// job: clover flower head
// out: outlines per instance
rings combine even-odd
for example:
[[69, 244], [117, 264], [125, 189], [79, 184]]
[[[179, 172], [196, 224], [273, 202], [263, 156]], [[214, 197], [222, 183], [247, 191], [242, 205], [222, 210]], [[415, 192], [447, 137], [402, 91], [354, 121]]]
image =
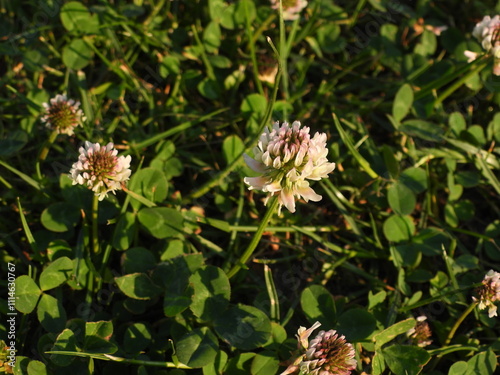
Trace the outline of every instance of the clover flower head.
[[[493, 73], [495, 75], [500, 75], [500, 15], [496, 15], [492, 18], [486, 15], [474, 28], [472, 34], [479, 42], [486, 53], [492, 55], [494, 58]], [[479, 54], [471, 51], [464, 51], [465, 56], [468, 58], [468, 62], [475, 60]]]
[[[490, 270], [485, 276], [482, 282], [483, 285], [478, 289], [479, 297], [479, 302], [478, 306], [480, 310], [488, 308], [488, 314], [490, 318], [497, 316], [497, 306], [493, 303], [500, 300], [500, 273]], [[474, 301], [478, 300], [474, 297], [472, 297]]]
[[48, 128], [56, 130], [60, 134], [66, 134], [70, 136], [74, 134], [74, 128], [86, 119], [81, 109], [79, 108], [80, 102], [69, 99], [64, 95], [58, 94], [47, 103], [42, 103], [46, 113], [44, 115], [40, 120], [45, 123]]
[[261, 53], [257, 55], [258, 67], [258, 78], [263, 82], [267, 82], [271, 85], [275, 83], [276, 76], [278, 72], [278, 65], [276, 59], [269, 55], [265, 53]]
[[98, 143], [93, 143], [86, 141], [85, 146], [80, 148], [78, 161], [73, 164], [70, 172], [70, 176], [73, 181], [73, 185], [79, 184], [85, 186], [90, 189], [102, 200], [106, 197], [108, 192], [114, 192], [122, 189], [122, 184], [129, 179], [131, 172], [130, 168], [131, 156], [117, 156], [118, 151], [114, 147], [113, 143], [109, 142], [106, 146], [102, 146]]
[[420, 347], [424, 347], [430, 345], [433, 341], [429, 339], [432, 335], [432, 332], [428, 323], [426, 320], [428, 318], [425, 316], [420, 316], [416, 318], [417, 322], [415, 327], [407, 331], [406, 335], [410, 341]]
[[308, 342], [308, 338], [314, 329], [318, 328], [321, 324], [317, 321], [312, 327], [306, 330], [303, 326], [299, 328], [297, 337], [298, 341], [299, 355], [294, 361], [281, 375], [295, 374], [304, 375], [348, 375], [356, 368], [355, 351], [352, 344], [346, 342], [345, 337], [339, 334], [334, 330], [325, 331], [321, 330], [315, 338]]
[[[300, 13], [308, 4], [307, 0], [282, 0], [283, 16], [283, 20], [294, 20], [298, 18]], [[274, 9], [279, 9], [279, 0], [271, 0], [271, 7]]]
[[278, 214], [283, 204], [291, 213], [295, 212], [295, 198], [302, 198], [306, 201], [319, 201], [323, 198], [311, 188], [307, 180], [319, 180], [328, 176], [335, 168], [335, 163], [329, 163], [326, 157], [328, 153], [326, 146], [326, 134], [317, 132], [311, 137], [309, 127], [301, 127], [300, 121], [295, 121], [291, 126], [285, 121], [280, 127], [279, 122], [275, 122], [272, 128], [266, 128], [262, 134], [257, 145], [253, 150], [254, 156], [253, 158], [245, 154], [244, 158], [249, 167], [262, 175], [257, 177], [247, 177], [243, 180], [248, 186], [250, 190], [254, 189], [269, 193], [265, 200], [266, 205], [271, 196], [277, 195], [279, 204]]

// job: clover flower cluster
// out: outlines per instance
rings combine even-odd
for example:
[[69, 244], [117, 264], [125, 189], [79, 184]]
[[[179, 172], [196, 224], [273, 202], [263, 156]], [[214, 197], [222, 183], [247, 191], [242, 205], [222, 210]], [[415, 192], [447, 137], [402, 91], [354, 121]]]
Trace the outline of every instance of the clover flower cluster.
[[317, 194], [309, 185], [308, 180], [319, 180], [328, 176], [335, 168], [335, 163], [329, 163], [326, 157], [328, 153], [326, 146], [326, 133], [317, 133], [311, 138], [308, 127], [301, 128], [301, 122], [295, 121], [291, 126], [285, 121], [281, 126], [276, 121], [271, 129], [266, 129], [261, 136], [257, 145], [253, 151], [254, 155], [253, 159], [245, 153], [244, 157], [248, 166], [256, 172], [261, 173], [259, 177], [245, 177], [244, 182], [249, 185], [249, 190], [254, 189], [269, 193], [265, 200], [266, 205], [271, 196], [277, 195], [279, 203], [279, 214], [283, 205], [291, 212], [295, 212], [295, 197], [302, 198], [306, 201], [320, 201], [323, 197]]
[[[283, 20], [294, 20], [298, 18], [300, 13], [308, 4], [307, 0], [282, 0], [283, 16]], [[271, 0], [271, 7], [274, 9], [279, 9], [280, 0]]]
[[[493, 75], [500, 75], [500, 16], [496, 15], [492, 19], [489, 15], [484, 17], [481, 22], [477, 23], [472, 33], [472, 34], [480, 43], [485, 52], [493, 56], [494, 58]], [[470, 62], [476, 59], [479, 54], [471, 51], [465, 51], [464, 53], [468, 60]]]
[[77, 162], [73, 163], [70, 175], [74, 185], [78, 184], [83, 185], [90, 189], [102, 200], [107, 196], [108, 192], [113, 192], [122, 189], [122, 184], [129, 179], [131, 172], [130, 168], [131, 156], [117, 156], [118, 151], [114, 147], [113, 143], [109, 143], [105, 146], [102, 146], [98, 143], [93, 143], [86, 141], [85, 146], [79, 149], [80, 154]]
[[416, 318], [417, 323], [415, 327], [407, 331], [406, 335], [411, 343], [416, 345], [420, 347], [424, 347], [430, 345], [432, 342], [431, 338], [432, 332], [428, 323], [426, 320], [428, 318], [425, 316], [420, 316]]
[[318, 321], [313, 326], [308, 329], [304, 327], [300, 327], [296, 336], [298, 341], [298, 356], [281, 375], [297, 374], [302, 375], [348, 375], [356, 368], [355, 351], [352, 344], [346, 342], [345, 337], [339, 334], [334, 330], [324, 331], [320, 331], [316, 337], [309, 342], [308, 339], [312, 332], [321, 325]]
[[86, 119], [81, 109], [79, 108], [80, 102], [69, 99], [64, 95], [58, 94], [47, 103], [42, 104], [45, 109], [45, 114], [42, 116], [41, 121], [46, 124], [47, 127], [56, 131], [60, 134], [66, 134], [70, 136], [74, 134], [74, 130], [80, 123]]
[[[480, 310], [488, 308], [488, 314], [490, 318], [497, 316], [497, 307], [494, 303], [500, 299], [500, 273], [490, 270], [485, 276], [482, 282], [483, 285], [478, 289], [479, 297], [479, 302], [478, 306]], [[478, 300], [474, 297], [473, 297], [474, 301]]]

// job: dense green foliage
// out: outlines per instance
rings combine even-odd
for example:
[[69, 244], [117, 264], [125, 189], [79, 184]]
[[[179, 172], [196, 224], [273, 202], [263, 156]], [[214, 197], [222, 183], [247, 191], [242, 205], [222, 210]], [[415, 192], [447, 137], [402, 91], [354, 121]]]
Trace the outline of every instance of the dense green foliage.
[[[267, 0], [117, 0], [85, 1], [41, 0], [19, 1], [0, 0], [0, 72], [0, 313], [0, 339], [9, 344], [9, 274], [15, 277], [16, 317], [15, 332], [17, 359], [13, 374], [138, 374], [269, 375], [282, 373], [296, 345], [297, 328], [319, 321], [323, 330], [336, 329], [356, 348], [357, 374], [494, 374], [500, 347], [498, 322], [473, 302], [484, 275], [491, 269], [500, 271], [500, 148], [500, 78], [492, 74], [493, 57], [483, 56], [468, 64], [464, 51], [483, 51], [471, 34], [477, 21], [500, 10], [496, 1], [311, 0], [297, 20], [283, 22]], [[272, 216], [250, 262], [231, 278], [228, 274], [259, 229], [266, 212], [261, 191], [249, 191], [242, 178], [256, 175], [243, 163], [243, 152], [250, 153], [263, 128], [272, 121], [301, 121], [305, 126], [328, 135], [328, 159], [337, 165], [330, 177], [312, 185], [323, 201], [297, 204], [297, 212]], [[132, 175], [127, 187], [97, 203], [91, 190], [73, 184], [68, 174], [84, 142], [113, 143], [121, 155], [130, 155]], [[79, 102], [86, 118], [73, 135], [53, 135], [41, 120], [45, 103], [60, 93]], [[407, 336], [423, 315], [432, 332], [428, 346]], [[281, 58], [280, 80], [276, 86], [258, 77], [261, 70], [273, 71]]]

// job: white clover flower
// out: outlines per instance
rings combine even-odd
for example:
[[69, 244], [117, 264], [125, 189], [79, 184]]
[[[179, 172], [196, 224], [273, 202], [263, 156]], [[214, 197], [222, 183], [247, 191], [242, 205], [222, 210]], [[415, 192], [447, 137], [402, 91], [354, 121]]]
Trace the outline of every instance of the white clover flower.
[[418, 316], [416, 319], [417, 322], [415, 327], [407, 331], [406, 335], [412, 343], [420, 347], [424, 347], [430, 345], [432, 342], [431, 338], [432, 334], [430, 327], [427, 321], [426, 322], [427, 316]]
[[[298, 18], [300, 13], [308, 4], [307, 0], [282, 0], [283, 16], [283, 20], [294, 20]], [[279, 0], [271, 0], [271, 8], [279, 10]]]
[[[493, 75], [500, 75], [500, 16], [497, 15], [492, 18], [489, 16], [485, 16], [474, 28], [472, 34], [480, 43], [485, 52], [492, 55], [494, 59]], [[472, 62], [477, 58], [479, 54], [471, 51], [464, 51], [465, 56], [468, 58], [468, 62]]]
[[122, 184], [129, 179], [131, 172], [130, 168], [131, 156], [117, 156], [118, 151], [112, 147], [114, 147], [113, 143], [109, 142], [106, 146], [102, 146], [98, 143], [93, 143], [86, 141], [85, 146], [79, 149], [80, 154], [77, 162], [74, 163], [70, 172], [70, 176], [73, 181], [73, 185], [79, 184], [86, 186], [90, 189], [102, 200], [106, 197], [108, 192], [114, 192], [122, 189]]
[[48, 128], [56, 130], [60, 134], [66, 134], [70, 136], [74, 134], [74, 128], [80, 124], [81, 122], [86, 120], [81, 109], [79, 109], [80, 102], [69, 99], [64, 95], [58, 94], [47, 103], [42, 104], [45, 109], [46, 113], [40, 120], [45, 123]]
[[312, 327], [306, 330], [305, 327], [300, 327], [297, 334], [298, 346], [298, 356], [293, 362], [281, 375], [297, 374], [322, 375], [348, 375], [356, 368], [355, 351], [351, 343], [347, 343], [343, 335], [339, 336], [335, 330], [324, 331], [320, 331], [314, 339], [308, 342], [308, 338], [314, 330], [321, 325], [318, 321]]
[[302, 198], [306, 201], [320, 201], [323, 197], [317, 194], [309, 185], [308, 180], [319, 180], [328, 176], [335, 168], [335, 163], [329, 163], [326, 157], [328, 153], [326, 146], [326, 134], [316, 132], [312, 139], [309, 133], [309, 127], [302, 127], [299, 121], [294, 121], [291, 127], [285, 121], [281, 126], [276, 121], [271, 129], [266, 128], [253, 152], [253, 158], [245, 154], [244, 158], [249, 167], [262, 175], [257, 177], [245, 177], [244, 182], [249, 185], [250, 190], [254, 189], [269, 193], [265, 200], [266, 205], [271, 196], [277, 195], [279, 203], [279, 214], [283, 205], [291, 212], [295, 212], [295, 197]]
[[[479, 302], [478, 306], [480, 310], [488, 308], [488, 314], [490, 318], [497, 316], [497, 306], [493, 303], [500, 300], [500, 273], [490, 270], [485, 276], [482, 282], [483, 285], [479, 288]], [[478, 300], [473, 296], [474, 301]]]

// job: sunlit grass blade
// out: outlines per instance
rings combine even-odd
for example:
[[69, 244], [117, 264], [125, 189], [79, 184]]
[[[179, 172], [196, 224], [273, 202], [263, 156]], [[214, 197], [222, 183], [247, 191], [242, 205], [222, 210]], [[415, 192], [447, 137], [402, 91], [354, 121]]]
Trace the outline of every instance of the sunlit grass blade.
[[105, 354], [90, 353], [70, 351], [47, 351], [46, 354], [64, 355], [71, 356], [81, 357], [86, 358], [91, 358], [106, 361], [110, 361], [124, 363], [128, 364], [141, 365], [153, 367], [171, 368], [186, 369], [192, 369], [187, 366], [179, 363], [178, 366], [172, 362], [153, 361], [133, 359], [126, 358]]
[[360, 165], [366, 173], [368, 173], [371, 178], [377, 178], [378, 174], [373, 170], [368, 162], [359, 152], [354, 146], [349, 137], [345, 132], [340, 123], [336, 115], [332, 112], [333, 119], [338, 132], [343, 142], [349, 150], [352, 155]]
[[18, 170], [6, 163], [0, 160], [0, 165], [4, 167], [18, 176], [27, 183], [31, 186], [40, 191], [42, 190], [42, 185], [40, 184], [32, 178]]
[[20, 217], [23, 228], [24, 231], [29, 244], [33, 252], [36, 257], [40, 256], [39, 249], [36, 242], [34, 237], [28, 224], [22, 208], [21, 201], [19, 197], [17, 197], [17, 203]]
[[280, 308], [279, 299], [276, 288], [273, 278], [271, 269], [266, 263], [264, 266], [264, 274], [266, 285], [266, 289], [269, 297], [270, 303], [269, 311], [271, 320], [276, 321], [274, 322], [279, 322], [280, 316]]

